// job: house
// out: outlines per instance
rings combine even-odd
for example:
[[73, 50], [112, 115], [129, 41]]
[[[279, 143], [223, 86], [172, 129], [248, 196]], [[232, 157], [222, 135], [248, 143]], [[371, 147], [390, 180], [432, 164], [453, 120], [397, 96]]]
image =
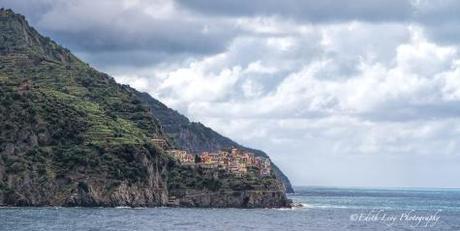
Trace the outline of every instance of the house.
[[219, 151], [218, 156], [218, 162], [219, 168], [227, 170], [228, 169], [229, 159], [228, 160], [229, 156], [229, 153], [224, 151]]
[[240, 160], [244, 163], [249, 166], [252, 166], [254, 161], [254, 154], [253, 154], [249, 152], [247, 152], [243, 153], [240, 157]]
[[219, 164], [219, 154], [217, 153], [204, 152], [200, 155], [201, 161], [200, 167], [201, 166], [207, 168], [217, 168]]
[[260, 175], [266, 176], [271, 174], [271, 163], [269, 159], [267, 158], [263, 160], [262, 165], [260, 169]]
[[194, 157], [193, 155], [186, 152], [187, 151], [174, 149], [172, 150], [167, 150], [166, 153], [174, 158], [182, 164], [193, 164], [194, 162]]
[[240, 150], [236, 148], [232, 148], [231, 150], [230, 157], [235, 159], [239, 158], [240, 154], [241, 156], [241, 152]]
[[191, 165], [195, 163], [195, 160], [194, 155], [187, 153], [181, 162], [182, 163], [187, 165]]
[[238, 172], [241, 174], [246, 174], [247, 172], [247, 167], [246, 163], [242, 162], [240, 162], [238, 168], [239, 166]]
[[207, 164], [211, 164], [212, 162], [212, 157], [209, 152], [204, 152], [200, 155], [201, 161], [201, 163]]
[[262, 159], [264, 158], [260, 157], [255, 157], [254, 160], [254, 167], [259, 168], [259, 170], [262, 166]]

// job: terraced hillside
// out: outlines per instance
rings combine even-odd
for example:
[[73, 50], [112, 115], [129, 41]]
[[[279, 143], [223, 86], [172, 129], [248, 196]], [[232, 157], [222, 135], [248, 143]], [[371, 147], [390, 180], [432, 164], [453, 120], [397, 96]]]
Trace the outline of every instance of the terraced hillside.
[[28, 24], [24, 17], [9, 10], [0, 9], [0, 205], [19, 205], [23, 206], [50, 205], [73, 206], [152, 206], [169, 205], [171, 198], [175, 198], [175, 205], [213, 207], [277, 207], [286, 206], [288, 202], [281, 182], [274, 174], [260, 179], [252, 175], [240, 177], [222, 172], [181, 166], [151, 142], [151, 138], [163, 138], [172, 146], [176, 143], [164, 131], [154, 111], [139, 97], [139, 93], [128, 86], [117, 84], [112, 77], [97, 71], [48, 38], [42, 36]]

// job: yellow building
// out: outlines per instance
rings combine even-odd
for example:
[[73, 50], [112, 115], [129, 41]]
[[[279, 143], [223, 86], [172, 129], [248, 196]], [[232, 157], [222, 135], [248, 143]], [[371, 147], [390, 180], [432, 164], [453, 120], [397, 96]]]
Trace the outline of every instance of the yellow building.
[[270, 175], [271, 171], [271, 163], [269, 159], [264, 159], [262, 163], [262, 165], [260, 169], [260, 174], [266, 176], [266, 175]]

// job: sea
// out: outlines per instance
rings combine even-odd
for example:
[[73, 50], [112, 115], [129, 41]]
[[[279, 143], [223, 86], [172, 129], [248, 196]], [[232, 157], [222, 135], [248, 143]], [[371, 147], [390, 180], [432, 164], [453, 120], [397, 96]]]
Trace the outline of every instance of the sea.
[[83, 230], [87, 231], [112, 230], [117, 231], [186, 230], [192, 231], [213, 230], [320, 230], [328, 231], [345, 230], [460, 230], [460, 189], [450, 189], [382, 188], [376, 189], [360, 188], [295, 187], [296, 193], [288, 195], [292, 200], [303, 207], [284, 209], [208, 209], [186, 208], [129, 208], [125, 207], [113, 208], [76, 208], [48, 207], [34, 208], [4, 207], [0, 208], [0, 231], [63, 230]]

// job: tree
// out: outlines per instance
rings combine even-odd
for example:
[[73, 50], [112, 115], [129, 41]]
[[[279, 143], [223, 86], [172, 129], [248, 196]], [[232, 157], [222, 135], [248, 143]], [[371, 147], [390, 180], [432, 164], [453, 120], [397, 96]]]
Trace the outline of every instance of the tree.
[[201, 161], [201, 159], [199, 155], [195, 155], [194, 163], [195, 162], [196, 163], [200, 163]]

